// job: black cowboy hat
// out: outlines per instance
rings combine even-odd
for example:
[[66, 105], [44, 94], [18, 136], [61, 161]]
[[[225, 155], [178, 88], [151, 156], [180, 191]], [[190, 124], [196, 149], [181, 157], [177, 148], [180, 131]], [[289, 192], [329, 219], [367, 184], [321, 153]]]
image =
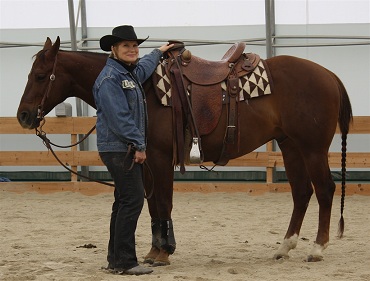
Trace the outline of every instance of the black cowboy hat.
[[111, 51], [111, 46], [118, 42], [125, 40], [132, 41], [136, 41], [139, 45], [149, 38], [149, 35], [147, 38], [143, 39], [138, 39], [135, 32], [133, 27], [129, 25], [123, 25], [121, 26], [115, 27], [112, 31], [112, 35], [107, 35], [103, 36], [100, 40], [100, 46], [102, 50], [107, 51]]

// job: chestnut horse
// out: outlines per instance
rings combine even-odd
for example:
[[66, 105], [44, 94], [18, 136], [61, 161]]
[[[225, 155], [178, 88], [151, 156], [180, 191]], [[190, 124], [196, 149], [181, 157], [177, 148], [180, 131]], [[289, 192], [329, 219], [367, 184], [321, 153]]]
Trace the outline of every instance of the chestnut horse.
[[[287, 257], [290, 250], [296, 247], [302, 223], [311, 197], [314, 191], [319, 205], [319, 223], [315, 243], [306, 261], [318, 261], [323, 259], [323, 250], [328, 246], [332, 204], [335, 188], [328, 162], [328, 151], [338, 124], [342, 134], [342, 178], [345, 174], [346, 139], [352, 117], [352, 110], [348, 95], [342, 83], [336, 75], [318, 64], [307, 60], [289, 56], [278, 56], [266, 60], [274, 85], [274, 93], [239, 103], [240, 137], [241, 147], [231, 157], [239, 157], [252, 151], [271, 140], [276, 140], [281, 150], [288, 179], [291, 186], [294, 205], [289, 226], [281, 246], [274, 255], [275, 259]], [[17, 117], [22, 127], [32, 129], [38, 127], [40, 120], [38, 116], [41, 110], [45, 115], [68, 97], [78, 97], [95, 108], [92, 92], [93, 83], [106, 62], [107, 54], [87, 52], [59, 51], [60, 41], [59, 36], [53, 45], [48, 37], [43, 48], [37, 53], [17, 112]], [[152, 81], [145, 81], [145, 85], [149, 120], [148, 131], [147, 163], [152, 171], [153, 178], [144, 184], [154, 187], [154, 194], [147, 200], [152, 221], [152, 247], [144, 261], [160, 265], [169, 264], [169, 255], [173, 253], [176, 246], [171, 216], [173, 199], [174, 164], [173, 159], [173, 115], [171, 107], [164, 107], [153, 92]], [[209, 134], [202, 136], [202, 148], [205, 161], [218, 161], [223, 146], [227, 117], [226, 105], [223, 105], [220, 121], [215, 129]], [[342, 183], [341, 215], [338, 234], [342, 237], [344, 226], [343, 214], [344, 202], [345, 177]]]

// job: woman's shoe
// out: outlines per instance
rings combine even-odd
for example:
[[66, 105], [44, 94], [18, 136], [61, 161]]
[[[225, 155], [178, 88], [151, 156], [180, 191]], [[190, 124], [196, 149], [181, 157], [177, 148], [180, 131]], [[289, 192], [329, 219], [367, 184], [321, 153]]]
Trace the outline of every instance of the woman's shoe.
[[153, 272], [153, 270], [147, 267], [142, 266], [138, 265], [130, 269], [124, 270], [126, 269], [116, 268], [114, 269], [116, 274], [125, 275], [125, 274], [130, 275], [140, 275], [149, 274]]

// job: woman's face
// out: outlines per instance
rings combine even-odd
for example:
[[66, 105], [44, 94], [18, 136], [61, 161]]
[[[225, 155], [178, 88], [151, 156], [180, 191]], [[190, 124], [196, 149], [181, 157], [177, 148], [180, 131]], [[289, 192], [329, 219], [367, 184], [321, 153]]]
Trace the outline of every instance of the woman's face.
[[122, 41], [115, 44], [111, 47], [111, 49], [114, 55], [114, 57], [123, 62], [129, 65], [136, 62], [139, 56], [139, 46], [137, 42], [138, 41]]

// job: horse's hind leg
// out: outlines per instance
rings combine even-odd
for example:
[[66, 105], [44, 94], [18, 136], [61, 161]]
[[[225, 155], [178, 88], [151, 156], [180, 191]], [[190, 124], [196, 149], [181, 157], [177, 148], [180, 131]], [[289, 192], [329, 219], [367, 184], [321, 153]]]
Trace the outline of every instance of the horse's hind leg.
[[311, 183], [310, 178], [305, 168], [305, 164], [302, 155], [294, 143], [290, 139], [286, 139], [278, 144], [283, 154], [285, 169], [291, 188], [294, 205], [290, 223], [283, 242], [273, 257], [276, 259], [285, 258], [289, 257], [288, 252], [296, 247], [298, 240], [298, 238], [305, 214], [311, 197], [313, 193], [313, 189]]
[[315, 192], [319, 207], [319, 225], [316, 240], [313, 248], [306, 261], [321, 261], [323, 257], [322, 251], [327, 247], [329, 240], [329, 234], [331, 214], [333, 198], [335, 190], [335, 184], [332, 178], [328, 162], [328, 156], [326, 152], [310, 152], [305, 155], [306, 166], [310, 175], [311, 180], [315, 188]]

